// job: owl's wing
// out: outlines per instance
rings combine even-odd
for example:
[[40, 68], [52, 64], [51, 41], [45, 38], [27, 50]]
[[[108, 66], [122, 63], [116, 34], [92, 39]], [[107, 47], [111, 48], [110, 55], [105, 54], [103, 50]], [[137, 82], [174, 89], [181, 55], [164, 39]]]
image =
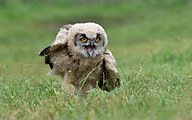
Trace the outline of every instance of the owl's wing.
[[67, 47], [68, 40], [67, 37], [69, 30], [72, 26], [73, 25], [67, 24], [69, 25], [64, 25], [61, 29], [60, 27], [60, 31], [58, 33], [54, 42], [43, 49], [39, 52], [39, 56], [45, 56], [45, 64], [49, 64], [50, 68], [53, 69], [53, 63], [51, 63], [50, 58], [50, 54], [51, 56], [54, 52], [55, 54], [55, 51], [58, 51], [66, 47]]
[[117, 72], [116, 66], [116, 62], [111, 52], [107, 49], [106, 50], [104, 54], [104, 79], [107, 81], [103, 82], [102, 83], [101, 81], [102, 85], [100, 83], [100, 88], [104, 90], [110, 91], [114, 89], [115, 87], [119, 87], [121, 84], [121, 80]]
[[69, 29], [73, 26], [70, 24], [66, 25], [64, 25], [61, 29], [60, 27], [60, 31], [58, 33], [54, 42], [43, 49], [39, 52], [39, 56], [45, 56], [49, 55], [56, 50], [60, 49], [62, 47], [66, 46], [68, 42], [67, 36], [69, 31]]

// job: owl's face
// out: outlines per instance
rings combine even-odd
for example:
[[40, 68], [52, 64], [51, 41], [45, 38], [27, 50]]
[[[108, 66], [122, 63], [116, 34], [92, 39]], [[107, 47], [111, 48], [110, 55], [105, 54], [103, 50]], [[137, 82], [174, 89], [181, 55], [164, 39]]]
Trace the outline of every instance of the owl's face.
[[73, 39], [75, 40], [69, 40], [69, 46], [71, 45], [73, 47], [73, 51], [74, 51], [82, 55], [87, 58], [90, 57], [94, 57], [99, 54], [103, 54], [104, 51], [107, 45], [107, 36], [105, 32], [101, 26], [97, 24], [93, 23], [85, 23], [87, 24], [82, 24], [74, 25], [74, 28], [72, 28], [71, 32], [72, 34], [68, 35], [74, 38]]
[[87, 57], [91, 57], [95, 56], [99, 53], [100, 53], [104, 45], [104, 36], [101, 34], [95, 34], [94, 36], [90, 37], [85, 34], [82, 34], [80, 33], [76, 35], [74, 44], [80, 49], [81, 53], [83, 53], [83, 55]]

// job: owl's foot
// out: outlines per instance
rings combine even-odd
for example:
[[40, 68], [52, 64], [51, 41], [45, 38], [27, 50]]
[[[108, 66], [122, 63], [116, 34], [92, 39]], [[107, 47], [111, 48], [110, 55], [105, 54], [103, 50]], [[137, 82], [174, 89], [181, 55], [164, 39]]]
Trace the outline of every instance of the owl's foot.
[[61, 89], [67, 91], [65, 92], [70, 93], [74, 91], [74, 87], [73, 86], [68, 84], [65, 82], [63, 82], [62, 85]]
[[81, 93], [77, 93], [79, 92], [75, 91], [72, 93], [72, 97], [77, 96], [83, 97], [81, 95]]

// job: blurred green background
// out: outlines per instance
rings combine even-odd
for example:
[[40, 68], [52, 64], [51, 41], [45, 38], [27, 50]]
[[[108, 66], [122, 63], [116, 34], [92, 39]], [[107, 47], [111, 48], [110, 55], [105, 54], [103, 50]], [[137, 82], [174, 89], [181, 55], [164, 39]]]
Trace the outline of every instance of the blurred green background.
[[43, 58], [38, 56], [39, 51], [46, 46], [53, 42], [57, 33], [62, 26], [66, 24], [72, 24], [82, 22], [94, 22], [100, 24], [107, 31], [109, 43], [108, 47], [112, 52], [117, 62], [117, 66], [120, 73], [126, 73], [133, 67], [139, 68], [142, 64], [146, 69], [146, 75], [153, 76], [158, 74], [164, 64], [168, 64], [172, 68], [178, 70], [182, 68], [183, 71], [189, 74], [191, 73], [192, 63], [192, 39], [192, 6], [190, 0], [91, 0], [53, 0], [55, 1], [47, 0], [0, 0], [0, 77], [7, 73], [9, 77], [15, 77], [21, 74], [26, 77], [33, 76], [38, 76], [43, 75], [45, 77], [50, 68], [44, 64]]

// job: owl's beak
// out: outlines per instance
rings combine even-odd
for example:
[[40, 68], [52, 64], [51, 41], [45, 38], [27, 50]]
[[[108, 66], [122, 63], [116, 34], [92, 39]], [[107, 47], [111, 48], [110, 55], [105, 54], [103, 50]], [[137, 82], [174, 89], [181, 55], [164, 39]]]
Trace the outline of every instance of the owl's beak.
[[88, 53], [89, 53], [90, 57], [94, 56], [93, 55], [93, 53], [96, 48], [96, 47], [93, 41], [89, 41], [87, 46], [86, 44], [85, 47], [85, 48]]

